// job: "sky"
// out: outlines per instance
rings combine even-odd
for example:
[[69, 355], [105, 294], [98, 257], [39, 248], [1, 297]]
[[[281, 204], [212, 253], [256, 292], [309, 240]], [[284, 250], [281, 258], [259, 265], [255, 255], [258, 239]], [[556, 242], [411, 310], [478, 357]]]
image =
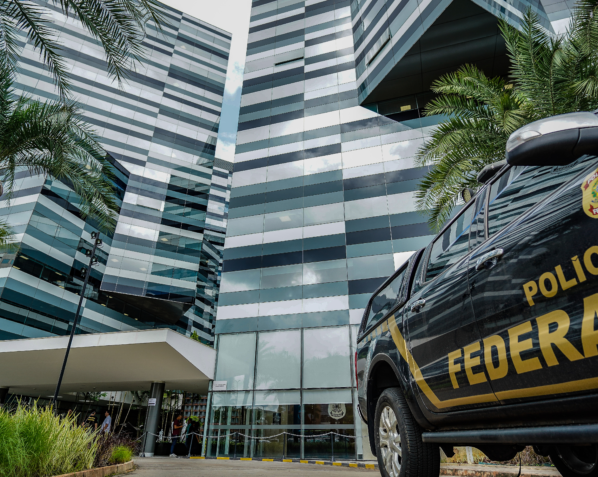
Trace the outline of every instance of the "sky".
[[227, 77], [216, 153], [216, 157], [230, 162], [234, 161], [234, 155], [242, 84], [251, 6], [251, 0], [160, 0], [164, 3], [174, 8], [227, 31], [233, 35], [228, 67]]

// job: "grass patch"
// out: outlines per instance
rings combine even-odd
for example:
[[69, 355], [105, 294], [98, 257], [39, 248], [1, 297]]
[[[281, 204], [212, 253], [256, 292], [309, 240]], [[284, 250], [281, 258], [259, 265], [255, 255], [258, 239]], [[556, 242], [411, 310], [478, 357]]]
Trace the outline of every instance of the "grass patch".
[[97, 450], [97, 434], [89, 432], [77, 426], [74, 417], [61, 418], [55, 415], [51, 409], [19, 404], [14, 410], [0, 409], [0, 475], [4, 477], [46, 477], [75, 472], [92, 468]]
[[129, 447], [121, 445], [113, 448], [110, 460], [110, 464], [119, 464], [131, 461], [133, 455], [133, 451]]

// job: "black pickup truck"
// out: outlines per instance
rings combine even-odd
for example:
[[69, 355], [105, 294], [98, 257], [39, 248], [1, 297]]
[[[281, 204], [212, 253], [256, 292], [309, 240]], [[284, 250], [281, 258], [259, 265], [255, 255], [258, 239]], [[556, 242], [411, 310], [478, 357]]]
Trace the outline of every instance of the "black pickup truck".
[[438, 477], [440, 447], [450, 457], [454, 446], [474, 446], [493, 460], [510, 460], [527, 445], [533, 445], [536, 453], [549, 457], [564, 477], [598, 477], [598, 159], [598, 118], [592, 113], [572, 113], [532, 123], [513, 133], [507, 144], [506, 161], [485, 168], [478, 177], [481, 187], [425, 249], [416, 252], [372, 296], [365, 311], [358, 337], [356, 365], [360, 416], [368, 425], [371, 450], [377, 456], [383, 477]]

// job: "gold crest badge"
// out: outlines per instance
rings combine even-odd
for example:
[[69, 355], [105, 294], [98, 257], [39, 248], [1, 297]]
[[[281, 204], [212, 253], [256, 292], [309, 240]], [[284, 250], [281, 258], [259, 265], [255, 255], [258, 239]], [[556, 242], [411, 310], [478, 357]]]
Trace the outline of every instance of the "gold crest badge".
[[585, 177], [581, 186], [583, 196], [582, 201], [584, 211], [590, 218], [598, 218], [598, 193], [597, 189], [598, 185], [598, 169], [597, 169]]

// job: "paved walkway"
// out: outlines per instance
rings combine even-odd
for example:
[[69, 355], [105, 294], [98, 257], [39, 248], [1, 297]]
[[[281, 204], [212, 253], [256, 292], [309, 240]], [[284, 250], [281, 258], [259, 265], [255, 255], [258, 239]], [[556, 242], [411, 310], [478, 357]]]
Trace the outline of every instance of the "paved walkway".
[[365, 476], [374, 477], [380, 474], [376, 471], [369, 470], [295, 463], [247, 461], [198, 460], [158, 457], [152, 458], [138, 458], [134, 461], [140, 468], [126, 475], [140, 477], [237, 477], [241, 476], [246, 477], [276, 477], [280, 476], [291, 477], [301, 477], [307, 475], [311, 477], [356, 477]]
[[[140, 467], [127, 475], [133, 475], [139, 477], [237, 477], [241, 475], [245, 477], [277, 477], [281, 476], [290, 477], [301, 477], [307, 474], [310, 477], [354, 477], [377, 476], [379, 472], [360, 468], [356, 469], [352, 468], [291, 463], [251, 461], [201, 460], [180, 459], [160, 457], [152, 458], [136, 458], [135, 463]], [[448, 464], [442, 464], [440, 476], [469, 477], [516, 477], [519, 472], [519, 466]], [[522, 466], [521, 477], [560, 477], [559, 471], [552, 467], [530, 467]]]

